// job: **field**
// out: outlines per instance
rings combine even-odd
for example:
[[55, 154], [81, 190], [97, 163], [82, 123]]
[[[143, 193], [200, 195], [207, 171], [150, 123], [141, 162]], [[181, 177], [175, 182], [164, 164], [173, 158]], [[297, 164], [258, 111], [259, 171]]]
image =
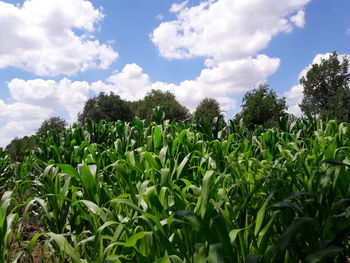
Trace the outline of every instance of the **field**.
[[[12, 162], [4, 152], [0, 152], [0, 192], [2, 196], [0, 212], [0, 262], [14, 261], [19, 262], [155, 262], [159, 263], [202, 262], [308, 262], [347, 262], [350, 252], [350, 125], [345, 123], [325, 122], [314, 119], [280, 123], [279, 128], [249, 130], [240, 124], [231, 122], [226, 125], [219, 122], [209, 125], [157, 122], [146, 125], [144, 121], [136, 119], [130, 123], [88, 123], [83, 127], [74, 126], [59, 134], [49, 132], [36, 137], [37, 148], [20, 163]], [[28, 228], [34, 229], [28, 236]]]

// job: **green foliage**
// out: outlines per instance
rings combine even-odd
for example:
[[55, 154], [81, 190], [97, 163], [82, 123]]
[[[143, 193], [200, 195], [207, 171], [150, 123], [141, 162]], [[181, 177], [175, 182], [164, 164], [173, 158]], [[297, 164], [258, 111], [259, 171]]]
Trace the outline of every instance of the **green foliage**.
[[324, 119], [335, 119], [340, 122], [345, 121], [350, 121], [350, 94], [349, 83], [350, 79], [349, 66], [349, 60], [346, 56], [341, 61], [338, 57], [337, 53], [333, 52], [327, 60], [323, 58], [319, 64], [313, 64], [311, 68], [300, 80], [300, 84], [304, 87], [304, 96], [300, 107], [304, 114], [309, 115], [318, 115]]
[[150, 90], [144, 98], [144, 99], [134, 104], [135, 110], [135, 115], [140, 118], [149, 121], [153, 121], [153, 111], [158, 105], [162, 108], [165, 114], [165, 119], [173, 121], [185, 120], [189, 118], [189, 112], [187, 108], [182, 105], [176, 100], [175, 95], [168, 91], [164, 92], [160, 90]]
[[50, 130], [54, 130], [56, 132], [62, 132], [67, 126], [68, 125], [66, 121], [60, 117], [51, 117], [51, 118], [44, 121], [41, 125], [37, 131], [37, 134], [39, 134], [43, 132], [45, 133]]
[[204, 98], [197, 107], [194, 113], [194, 118], [195, 122], [212, 122], [214, 118], [224, 119], [223, 118], [223, 116], [218, 101], [212, 98]]
[[269, 89], [267, 84], [258, 86], [260, 87], [258, 88], [246, 93], [243, 98], [242, 111], [234, 117], [238, 120], [242, 120], [244, 124], [249, 127], [253, 127], [255, 125], [262, 125], [266, 127], [270, 127], [277, 126], [278, 120], [282, 117], [287, 117], [286, 112], [287, 108], [285, 98], [278, 99], [276, 93], [271, 89]]
[[35, 140], [31, 137], [25, 136], [22, 138], [17, 138], [17, 137], [12, 140], [9, 145], [7, 145], [5, 150], [12, 160], [20, 162], [24, 160], [25, 156], [29, 155], [28, 151], [33, 150], [35, 147]]
[[[36, 136], [37, 148], [23, 162], [30, 165], [24, 178], [15, 175], [17, 182], [27, 181], [34, 192], [28, 199], [21, 202], [25, 209], [26, 217], [36, 218], [44, 230], [29, 241], [29, 253], [37, 241], [54, 262], [227, 262], [291, 263], [298, 262], [346, 262], [350, 245], [349, 197], [350, 187], [350, 123], [338, 124], [334, 121], [325, 122], [315, 119], [299, 120], [284, 123], [278, 128], [267, 129], [259, 126], [252, 130], [234, 120], [224, 126], [198, 130], [198, 126], [179, 122], [170, 124], [164, 123], [159, 109], [155, 113], [159, 124], [153, 122], [146, 126], [144, 121], [135, 118], [132, 122], [88, 122], [83, 126], [74, 125], [60, 134], [53, 132]], [[3, 161], [5, 168], [12, 166], [0, 151], [0, 168]], [[23, 257], [21, 262], [29, 262]], [[25, 224], [25, 217], [20, 220]]]
[[119, 120], [128, 121], [132, 120], [133, 116], [133, 113], [131, 109], [130, 103], [121, 99], [120, 96], [116, 95], [112, 92], [108, 95], [101, 93], [97, 97], [91, 98], [86, 102], [84, 108], [82, 112], [78, 114], [78, 121], [81, 125], [85, 124], [87, 120], [91, 120], [97, 122], [101, 120], [110, 121], [115, 121]]
[[7, 260], [9, 257], [10, 251], [11, 239], [13, 238], [12, 233], [11, 233], [13, 229], [12, 228], [17, 215], [18, 214], [10, 213], [9, 211], [9, 207], [11, 203], [11, 200], [12, 192], [8, 191], [3, 194], [3, 195], [0, 201], [0, 262], [3, 263], [8, 262]]

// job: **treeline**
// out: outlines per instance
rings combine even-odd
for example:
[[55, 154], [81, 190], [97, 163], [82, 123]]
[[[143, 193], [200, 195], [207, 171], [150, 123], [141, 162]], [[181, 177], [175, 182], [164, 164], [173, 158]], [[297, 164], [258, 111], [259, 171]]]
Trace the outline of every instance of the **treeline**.
[[[107, 94], [101, 93], [97, 96], [89, 99], [85, 104], [83, 110], [77, 115], [78, 125], [84, 125], [88, 120], [98, 122], [103, 119], [108, 122], [121, 120], [129, 122], [136, 118], [144, 120], [148, 123], [161, 119], [176, 122], [180, 121], [196, 123], [200, 126], [211, 126], [215, 121], [225, 125], [224, 115], [220, 109], [219, 102], [212, 98], [206, 98], [200, 102], [193, 114], [184, 106], [177, 101], [175, 95], [169, 91], [151, 90], [142, 100], [134, 101], [123, 100], [119, 95], [113, 93]], [[333, 119], [339, 122], [350, 122], [350, 94], [349, 83], [350, 79], [349, 68], [349, 59], [345, 57], [340, 58], [337, 53], [333, 52], [328, 59], [322, 59], [320, 63], [312, 65], [309, 71], [299, 80], [304, 89], [303, 102], [299, 105], [305, 117], [318, 118], [325, 120]], [[287, 107], [285, 98], [279, 98], [274, 90], [270, 89], [266, 83], [251, 91], [247, 92], [243, 98], [241, 111], [233, 117], [232, 121], [239, 122], [252, 130], [257, 124], [268, 128], [276, 126], [281, 119], [292, 119], [297, 118], [287, 113]], [[33, 137], [26, 136], [22, 138], [15, 138], [6, 148], [7, 153], [15, 160], [21, 161], [26, 151], [36, 146]], [[58, 132], [67, 127], [67, 122], [59, 117], [53, 117], [44, 121], [37, 131], [37, 134], [51, 130]]]
[[[97, 96], [89, 99], [85, 104], [83, 111], [78, 114], [78, 124], [83, 125], [86, 121], [91, 120], [97, 122], [101, 120], [110, 121], [116, 121], [120, 120], [130, 122], [136, 117], [146, 120], [149, 122], [153, 120], [153, 109], [160, 105], [166, 114], [165, 118], [174, 121], [185, 121], [190, 119], [190, 113], [188, 109], [177, 101], [175, 95], [168, 91], [164, 92], [157, 90], [151, 90], [142, 100], [134, 101], [128, 101], [124, 100], [114, 93], [107, 94], [101, 93]], [[220, 114], [220, 109], [218, 104], [217, 110], [217, 114]]]

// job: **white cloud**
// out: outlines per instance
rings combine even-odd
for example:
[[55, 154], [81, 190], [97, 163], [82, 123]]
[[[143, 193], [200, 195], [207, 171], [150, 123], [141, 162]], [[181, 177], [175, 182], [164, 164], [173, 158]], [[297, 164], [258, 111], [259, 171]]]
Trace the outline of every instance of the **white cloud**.
[[236, 100], [231, 97], [241, 94], [253, 88], [259, 84], [265, 82], [267, 76], [273, 74], [279, 66], [280, 61], [276, 58], [272, 59], [264, 55], [260, 55], [256, 58], [247, 58], [239, 60], [229, 61], [219, 63], [216, 67], [203, 69], [200, 75], [194, 80], [184, 81], [177, 87], [173, 87], [172, 91], [178, 96], [179, 100], [193, 111], [200, 101], [206, 97], [210, 97], [218, 99], [221, 103], [223, 110], [227, 111], [236, 110], [237, 104]]
[[255, 55], [261, 50], [267, 46], [273, 36], [281, 32], [289, 32], [293, 29], [293, 25], [302, 26], [304, 14], [303, 8], [311, 0], [267, 0], [263, 1], [259, 0], [207, 0], [196, 6], [178, 9], [173, 6], [173, 11], [177, 10], [177, 19], [175, 20], [161, 23], [153, 32], [151, 36], [152, 41], [159, 49], [161, 55], [166, 58], [171, 59], [179, 59], [203, 56], [212, 59], [216, 62], [239, 59]]
[[2, 100], [0, 100], [0, 121], [5, 122], [5, 126], [0, 128], [0, 147], [5, 146], [15, 137], [21, 137], [25, 135], [29, 135], [34, 132], [39, 127], [41, 122], [49, 116], [52, 112], [52, 110], [29, 104], [17, 102], [11, 104], [7, 104]]
[[171, 12], [176, 13], [180, 11], [188, 4], [189, 0], [185, 0], [187, 1], [184, 1], [180, 3], [174, 3], [169, 10]]
[[110, 45], [102, 44], [94, 38], [94, 32], [96, 27], [103, 18], [103, 15], [100, 10], [94, 8], [90, 1], [82, 0], [26, 0], [21, 7], [0, 1], [0, 22], [1, 26], [0, 39], [5, 40], [0, 42], [0, 68], [13, 67], [20, 68], [42, 76], [50, 76], [62, 74], [71, 75], [93, 68], [100, 68], [105, 69], [119, 56]]
[[[198, 77], [191, 80], [185, 80], [178, 84], [162, 82], [153, 82], [138, 64], [128, 64], [120, 71], [115, 71], [108, 79], [90, 83], [70, 80], [65, 78], [60, 81], [38, 79], [30, 80], [13, 79], [8, 84], [11, 96], [11, 103], [0, 102], [0, 110], [5, 109], [0, 118], [5, 124], [0, 133], [0, 138], [11, 138], [35, 132], [43, 119], [62, 111], [68, 113], [70, 121], [76, 120], [77, 113], [82, 110], [84, 103], [92, 93], [107, 92], [112, 91], [127, 100], [137, 100], [143, 98], [146, 93], [152, 89], [168, 90], [174, 93], [179, 101], [193, 111], [200, 101], [206, 97], [212, 97], [219, 101], [223, 110], [231, 112], [238, 110], [237, 97], [265, 82], [268, 77], [276, 72], [280, 63], [279, 58], [271, 58], [258, 52], [267, 47], [272, 37], [282, 32], [291, 32], [295, 26], [302, 27], [304, 23], [304, 7], [310, 0], [207, 0], [196, 6], [186, 7], [188, 1], [172, 5], [170, 11], [176, 13], [176, 20], [161, 23], [151, 34], [151, 38], [162, 56], [169, 59], [180, 59], [198, 57], [207, 58]], [[94, 30], [103, 17], [101, 11], [94, 8], [90, 2], [85, 0], [27, 0], [23, 6], [16, 7], [10, 4], [6, 4], [0, 0], [0, 23], [7, 29], [0, 32], [0, 39], [8, 39], [7, 43], [0, 42], [0, 68], [11, 66], [22, 68], [41, 75], [74, 74], [94, 67], [107, 68], [118, 55], [110, 46], [101, 44], [94, 38]], [[289, 102], [296, 104], [300, 97], [300, 88], [294, 88], [287, 95]], [[17, 110], [18, 115], [14, 121], [8, 116]], [[25, 110], [19, 110], [22, 106]]]
[[224, 110], [231, 111], [237, 109], [237, 103], [234, 97], [247, 91], [266, 81], [267, 77], [276, 72], [280, 63], [279, 58], [272, 58], [258, 53], [267, 47], [272, 38], [279, 33], [287, 33], [292, 31], [294, 27], [303, 27], [305, 23], [305, 14], [304, 9], [309, 0], [217, 0], [206, 0], [195, 6], [186, 7], [187, 1], [177, 4], [173, 4], [169, 10], [177, 15], [175, 20], [161, 23], [151, 34], [151, 39], [158, 48], [161, 56], [168, 59], [183, 59], [197, 57], [205, 57], [205, 67], [199, 76], [194, 80], [183, 81], [180, 85], [166, 85], [162, 83], [154, 83], [153, 86], [164, 88], [166, 86], [175, 93], [181, 102], [192, 109], [205, 97], [213, 97], [219, 99]]
[[89, 83], [82, 81], [74, 81], [64, 78], [60, 81], [38, 79], [30, 80], [23, 80], [15, 78], [8, 83], [8, 88], [10, 92], [12, 102], [7, 103], [0, 99], [0, 122], [6, 123], [0, 129], [0, 146], [5, 146], [10, 142], [12, 138], [33, 134], [43, 121], [51, 116], [66, 113], [69, 117], [68, 121], [72, 122], [76, 121], [78, 112], [82, 110], [85, 102], [88, 98], [88, 94], [91, 89]]
[[160, 21], [162, 21], [164, 18], [165, 17], [161, 14], [159, 14], [155, 17]]
[[197, 57], [206, 57], [205, 67], [196, 79], [184, 81], [178, 85], [167, 85], [163, 83], [155, 83], [151, 85], [162, 88], [166, 86], [174, 92], [182, 103], [193, 109], [198, 102], [205, 97], [214, 97], [220, 100], [223, 108], [227, 110], [236, 110], [236, 102], [233, 96], [243, 93], [266, 81], [267, 77], [276, 72], [281, 62], [276, 58], [270, 58], [265, 55], [259, 55], [259, 51], [267, 47], [272, 37], [282, 32], [291, 32], [294, 26], [303, 27], [305, 23], [305, 15], [304, 8], [310, 0], [267, 0], [263, 1], [257, 0], [206, 0], [195, 6], [186, 7], [188, 1], [172, 5], [170, 11], [176, 14], [176, 19], [161, 23], [151, 34], [151, 39], [158, 48], [161, 56], [168, 59], [183, 59]]
[[142, 68], [135, 64], [127, 64], [121, 72], [115, 71], [113, 73], [107, 80], [108, 84], [106, 84], [100, 81], [92, 84], [92, 89], [97, 92], [107, 92], [112, 91], [120, 96], [125, 99], [130, 100], [135, 100], [142, 99], [150, 87], [151, 83], [148, 75], [144, 74]]
[[22, 120], [20, 121], [12, 121], [8, 122], [5, 126], [1, 128], [0, 133], [0, 147], [4, 147], [10, 143], [13, 138], [18, 137], [22, 137], [28, 135], [26, 136], [33, 134], [40, 126], [42, 120]]
[[[13, 102], [8, 104], [0, 100], [0, 120], [7, 122], [1, 130], [0, 137], [7, 138], [5, 142], [16, 136], [22, 136], [34, 133], [42, 121], [52, 115], [64, 112], [68, 113], [70, 122], [76, 121], [77, 115], [83, 108], [84, 104], [88, 98], [89, 92], [104, 92], [108, 93], [112, 91], [125, 99], [134, 101], [143, 98], [150, 89], [159, 89], [163, 91], [171, 91], [181, 103], [193, 111], [200, 101], [206, 97], [211, 97], [218, 100], [223, 110], [230, 111], [238, 109], [238, 104], [234, 96], [246, 91], [266, 81], [266, 76], [273, 74], [278, 68], [280, 61], [276, 58], [272, 59], [264, 55], [260, 55], [256, 58], [248, 58], [239, 60], [223, 62], [212, 68], [203, 69], [197, 79], [183, 81], [179, 85], [163, 82], [151, 82], [149, 77], [140, 66], [133, 64], [126, 65], [121, 72], [116, 71], [105, 81], [99, 81], [90, 84], [82, 81], [72, 81], [66, 78], [60, 81], [37, 79], [29, 80], [14, 79], [7, 83]], [[21, 128], [16, 130], [16, 125]]]
[[291, 17], [291, 21], [298, 27], [304, 27], [305, 23], [305, 14], [304, 10], [300, 10], [297, 14]]
[[152, 89], [168, 90], [174, 93], [179, 101], [191, 110], [194, 110], [201, 100], [207, 97], [217, 98], [225, 111], [235, 110], [237, 106], [237, 102], [230, 97], [241, 94], [246, 91], [266, 81], [266, 76], [273, 74], [279, 66], [280, 61], [276, 58], [272, 59], [264, 55], [260, 55], [256, 58], [249, 58], [238, 60], [219, 63], [216, 67], [203, 69], [200, 74], [196, 79], [183, 81], [178, 85], [162, 82], [151, 82], [149, 76], [143, 72], [142, 68], [135, 64], [126, 65], [121, 72], [115, 72], [112, 76], [107, 79], [107, 84], [101, 81], [93, 83], [90, 87], [97, 92], [108, 92], [112, 91], [127, 100], [134, 100], [141, 99]]
[[[303, 86], [300, 84], [293, 86], [290, 90], [284, 93], [284, 95], [286, 98], [287, 105], [289, 106], [288, 111], [288, 112], [297, 116], [301, 116], [302, 114], [299, 104], [301, 104], [303, 97]], [[317, 54], [314, 58], [312, 62], [312, 63], [307, 66], [299, 73], [298, 79], [299, 81], [302, 77], [306, 77], [307, 72], [310, 70], [313, 64], [320, 64], [323, 58], [324, 59], [329, 59], [331, 53], [326, 53], [324, 54]], [[341, 54], [337, 56], [341, 63], [342, 62], [344, 58], [349, 56], [345, 54]]]
[[88, 83], [84, 81], [76, 81], [72, 82], [71, 80], [65, 78], [58, 82], [51, 80], [45, 80], [39, 79], [29, 80], [13, 79], [8, 84], [9, 91], [15, 101], [19, 103], [24, 103], [30, 105], [36, 105], [39, 107], [52, 110], [63, 110], [67, 112], [70, 118], [69, 121], [75, 121], [78, 113], [83, 107], [85, 102], [88, 98], [88, 94], [90, 87]]
[[20, 121], [28, 119], [32, 120], [37, 119], [41, 119], [47, 117], [51, 112], [51, 110], [47, 109], [42, 109], [41, 107], [29, 104], [18, 102], [11, 104], [7, 104], [2, 100], [0, 100], [0, 121], [7, 121], [11, 120], [16, 121]]
[[284, 93], [285, 98], [286, 96], [286, 100], [288, 107], [288, 112], [296, 116], [301, 116], [302, 114], [299, 105], [302, 101], [303, 95], [303, 86], [299, 84], [294, 86], [288, 91]]

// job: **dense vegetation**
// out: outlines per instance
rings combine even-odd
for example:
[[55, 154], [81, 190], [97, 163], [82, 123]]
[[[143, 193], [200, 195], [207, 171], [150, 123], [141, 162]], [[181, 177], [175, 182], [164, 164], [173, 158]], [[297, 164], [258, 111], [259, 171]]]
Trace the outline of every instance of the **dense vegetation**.
[[161, 107], [165, 118], [172, 121], [186, 120], [190, 117], [189, 110], [178, 102], [174, 94], [168, 91], [167, 92], [163, 92], [159, 90], [152, 90], [146, 94], [146, 95], [143, 99], [136, 102], [132, 102], [132, 106], [135, 117], [138, 117], [145, 120], [149, 123], [154, 118], [153, 114], [153, 110], [157, 107]]
[[[21, 162], [12, 162], [4, 152], [0, 151], [1, 208], [0, 213], [0, 262], [18, 258], [19, 262], [31, 262], [35, 250], [41, 247], [43, 262], [275, 262], [346, 262], [350, 249], [350, 125], [346, 123], [326, 122], [314, 119], [289, 122], [282, 119], [276, 128], [268, 129], [258, 126], [253, 130], [232, 121], [226, 125], [220, 122], [213, 122], [211, 127], [179, 122], [170, 124], [163, 122], [161, 112], [154, 112], [160, 118], [148, 125], [136, 118], [131, 122], [87, 122], [84, 127], [75, 125], [60, 133], [50, 131], [35, 136], [36, 148]], [[39, 229], [26, 240], [24, 233], [30, 224], [39, 225]]]
[[346, 55], [340, 58], [336, 52], [333, 52], [328, 59], [323, 58], [320, 63], [313, 64], [306, 74], [299, 80], [304, 89], [304, 94], [302, 102], [300, 105], [302, 111], [307, 115], [317, 115], [323, 119], [335, 119], [340, 122], [345, 121], [350, 123], [350, 80], [349, 59]]
[[142, 100], [134, 101], [126, 101], [113, 93], [109, 94], [100, 93], [99, 96], [91, 98], [86, 102], [82, 112], [78, 114], [78, 121], [82, 126], [86, 121], [91, 120], [97, 122], [101, 120], [110, 121], [116, 121], [121, 120], [126, 121], [130, 121], [135, 117], [141, 118], [149, 122], [153, 119], [153, 108], [160, 107], [162, 108], [166, 118], [172, 121], [185, 120], [190, 117], [189, 110], [178, 102], [174, 94], [168, 91], [164, 92], [160, 90], [150, 90]]
[[59, 117], [52, 117], [48, 119], [43, 121], [40, 127], [38, 129], [36, 134], [45, 133], [51, 130], [51, 131], [53, 130], [56, 132], [62, 132], [68, 125], [68, 124], [63, 118]]
[[195, 262], [233, 262], [286, 263], [350, 262], [350, 136], [349, 111], [350, 99], [348, 58], [338, 59], [338, 54], [334, 53], [313, 66], [300, 81], [305, 89], [301, 109], [309, 119], [299, 119], [286, 115], [286, 102], [265, 84], [245, 94], [241, 112], [226, 124], [217, 101], [208, 97], [200, 103], [192, 116], [187, 109], [178, 102], [172, 93], [153, 90], [143, 99], [135, 102], [125, 101], [115, 94], [102, 94], [88, 100], [78, 119], [79, 123], [67, 128], [66, 121], [56, 116], [44, 121], [34, 136], [14, 139], [4, 150], [0, 149], [0, 262], [71, 262], [75, 263], [96, 262], [158, 262]]
[[193, 118], [195, 122], [203, 123], [207, 122], [211, 123], [215, 118], [222, 119], [223, 121], [224, 117], [220, 108], [219, 102], [212, 98], [204, 98], [200, 103], [193, 114]]

